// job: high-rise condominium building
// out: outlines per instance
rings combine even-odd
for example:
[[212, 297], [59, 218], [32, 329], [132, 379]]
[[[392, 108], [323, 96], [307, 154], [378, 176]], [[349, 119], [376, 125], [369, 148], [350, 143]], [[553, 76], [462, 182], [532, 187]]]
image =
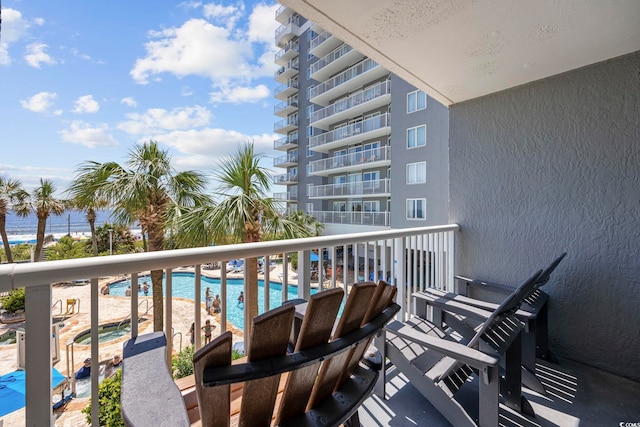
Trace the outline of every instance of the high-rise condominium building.
[[280, 67], [274, 75], [278, 84], [273, 95], [281, 101], [274, 108], [274, 113], [281, 118], [274, 126], [274, 132], [283, 135], [274, 142], [274, 148], [284, 154], [274, 159], [274, 167], [282, 168], [283, 173], [275, 176], [275, 183], [287, 189], [273, 196], [287, 204], [287, 210], [303, 210], [324, 224], [324, 234], [362, 231], [373, 228], [399, 228], [441, 224], [448, 222], [448, 110], [374, 61], [284, 5], [276, 11], [276, 20], [282, 24], [275, 32], [275, 42], [281, 49], [275, 56], [275, 61]]

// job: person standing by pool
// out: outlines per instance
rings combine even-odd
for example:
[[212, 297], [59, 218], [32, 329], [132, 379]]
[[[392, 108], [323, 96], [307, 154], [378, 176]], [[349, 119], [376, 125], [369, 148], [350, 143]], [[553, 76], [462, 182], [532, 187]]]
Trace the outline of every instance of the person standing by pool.
[[220, 313], [221, 311], [221, 300], [219, 295], [217, 294], [215, 298], [212, 303], [213, 313]]
[[212, 313], [212, 308], [213, 298], [211, 294], [210, 287], [207, 287], [205, 293], [206, 310], [207, 314], [211, 315]]
[[205, 338], [205, 344], [209, 343], [211, 341], [212, 333], [213, 329], [217, 326], [211, 324], [211, 323], [209, 319], [207, 319], [204, 326], [201, 328], [204, 332]]
[[237, 300], [238, 301], [238, 305], [243, 304], [244, 302], [244, 296], [243, 291], [241, 291], [239, 296]]
[[143, 291], [145, 296], [148, 296], [149, 290], [149, 286], [147, 282], [145, 281], [143, 284]]
[[195, 323], [192, 323], [192, 324], [189, 331], [190, 338], [190, 342], [192, 346], [193, 345], [195, 341]]

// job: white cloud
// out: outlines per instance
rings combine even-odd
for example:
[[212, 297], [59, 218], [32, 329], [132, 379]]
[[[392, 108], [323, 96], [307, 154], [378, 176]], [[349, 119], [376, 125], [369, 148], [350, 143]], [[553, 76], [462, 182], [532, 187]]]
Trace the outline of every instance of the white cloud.
[[175, 108], [170, 111], [159, 108], [148, 109], [145, 113], [130, 113], [126, 115], [128, 121], [123, 122], [118, 125], [119, 129], [130, 134], [140, 135], [145, 134], [153, 134], [161, 132], [185, 129], [206, 126], [210, 121], [212, 114], [207, 108], [197, 105], [192, 107], [183, 107]]
[[217, 160], [224, 158], [236, 152], [239, 145], [249, 141], [253, 141], [257, 153], [263, 153], [273, 150], [273, 141], [279, 137], [273, 134], [247, 135], [236, 131], [217, 128], [208, 128], [200, 130], [176, 131], [160, 135], [156, 135], [152, 138], [177, 150], [186, 156], [173, 156], [177, 166], [184, 169], [205, 167], [210, 169], [214, 167]]
[[7, 174], [13, 178], [18, 179], [26, 190], [30, 191], [40, 185], [40, 178], [49, 179], [54, 180], [59, 191], [64, 189], [64, 186], [60, 184], [60, 181], [68, 182], [73, 175], [73, 171], [71, 169], [50, 167], [46, 166], [39, 166], [31, 164], [27, 166], [19, 165], [0, 164], [0, 170], [3, 174]]
[[48, 48], [48, 45], [41, 43], [33, 43], [28, 45], [26, 49], [26, 53], [24, 57], [25, 61], [31, 66], [35, 68], [41, 68], [41, 64], [55, 64], [56, 62], [50, 55], [45, 52], [45, 49]]
[[194, 93], [192, 89], [188, 86], [183, 86], [181, 89], [181, 95], [185, 97], [192, 96]]
[[35, 17], [34, 22], [37, 26], [41, 26], [44, 25], [45, 21], [43, 18], [36, 18]]
[[130, 107], [136, 107], [137, 105], [137, 103], [133, 97], [126, 97], [122, 99], [121, 98], [121, 103], [126, 105]]
[[82, 121], [73, 121], [70, 125], [69, 129], [62, 130], [60, 133], [64, 141], [83, 145], [92, 148], [100, 146], [117, 146], [118, 144], [109, 132], [109, 127], [105, 124], [92, 125]]
[[[195, 75], [210, 79], [215, 93], [212, 99], [223, 102], [237, 102], [251, 87], [254, 79], [272, 76], [277, 67], [273, 62], [273, 56], [277, 49], [273, 43], [274, 32], [278, 24], [273, 18], [278, 5], [268, 6], [257, 4], [247, 19], [248, 24], [245, 28], [239, 25], [240, 18], [246, 15], [243, 4], [226, 6], [215, 3], [203, 5], [203, 14], [207, 19], [190, 19], [179, 26], [156, 31], [149, 31], [148, 35], [150, 39], [145, 45], [146, 55], [137, 59], [129, 74], [137, 83], [146, 84], [157, 79], [164, 73], [172, 74], [180, 78], [190, 75]], [[249, 98], [253, 100], [256, 95], [262, 96], [262, 89], [257, 86]], [[225, 94], [230, 94], [233, 98], [226, 98]]]
[[265, 43], [273, 47], [275, 31], [280, 24], [275, 19], [275, 12], [281, 6], [277, 3], [270, 6], [263, 4], [256, 5], [249, 18], [249, 25], [248, 36], [250, 41]]
[[21, 100], [20, 103], [22, 107], [33, 112], [46, 113], [49, 109], [54, 103], [57, 97], [57, 94], [52, 92], [40, 92], [25, 100]]
[[11, 58], [9, 53], [9, 49], [12, 44], [20, 40], [25, 36], [30, 25], [23, 17], [21, 12], [17, 10], [9, 8], [2, 8], [2, 36], [0, 40], [0, 65], [6, 65], [11, 63]]
[[92, 95], [86, 95], [78, 98], [75, 102], [73, 112], [78, 113], [96, 113], [100, 107], [98, 102], [93, 99]]
[[212, 92], [210, 95], [212, 102], [248, 103], [254, 103], [269, 97], [272, 95], [268, 87], [262, 84], [254, 87], [242, 87], [238, 86], [230, 88], [226, 87], [221, 88], [217, 91]]

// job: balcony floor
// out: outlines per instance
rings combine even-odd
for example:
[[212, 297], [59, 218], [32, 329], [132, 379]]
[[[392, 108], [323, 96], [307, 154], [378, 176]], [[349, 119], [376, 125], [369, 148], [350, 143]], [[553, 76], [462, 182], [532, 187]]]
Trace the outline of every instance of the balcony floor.
[[[563, 378], [565, 386], [562, 390], [546, 398], [528, 390], [524, 393], [531, 403], [536, 413], [536, 417], [527, 419], [521, 415], [501, 406], [500, 415], [500, 425], [541, 426], [618, 426], [621, 422], [636, 423], [640, 422], [640, 384], [567, 359], [561, 359], [557, 365], [542, 362], [541, 371], [550, 372], [548, 368], [555, 368], [557, 377]], [[387, 390], [387, 400], [383, 400], [375, 395], [368, 399], [359, 413], [362, 426], [447, 426], [451, 425], [407, 380], [392, 367], [389, 371]]]

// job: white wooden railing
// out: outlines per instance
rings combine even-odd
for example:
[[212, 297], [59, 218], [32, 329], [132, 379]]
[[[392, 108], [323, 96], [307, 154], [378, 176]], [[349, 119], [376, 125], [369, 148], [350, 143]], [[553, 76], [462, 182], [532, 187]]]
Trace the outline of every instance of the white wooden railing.
[[[224, 264], [221, 270], [221, 297], [226, 302], [226, 269], [224, 263], [231, 259], [265, 256], [265, 264], [281, 254], [298, 252], [298, 298], [309, 298], [312, 286], [322, 289], [369, 279], [377, 281], [383, 278], [398, 287], [399, 318], [405, 319], [414, 314], [408, 296], [415, 291], [429, 286], [452, 290], [454, 270], [454, 234], [460, 228], [455, 224], [439, 226], [414, 228], [233, 245], [173, 250], [168, 251], [22, 264], [0, 264], [0, 293], [22, 287], [26, 288], [25, 357], [26, 371], [26, 425], [43, 426], [52, 425], [51, 384], [51, 353], [47, 347], [51, 345], [52, 293], [51, 284], [89, 277], [91, 282], [90, 314], [91, 320], [91, 360], [99, 360], [98, 317], [99, 277], [131, 274], [131, 283], [137, 283], [138, 272], [153, 270], [165, 270], [166, 278], [164, 331], [172, 331], [172, 287], [170, 277], [173, 268], [184, 266], [194, 266], [195, 272], [194, 286], [195, 290], [194, 313], [195, 331], [200, 331], [201, 295], [201, 265], [215, 262]], [[311, 273], [311, 251], [321, 255], [326, 271], [320, 267], [317, 277]], [[91, 395], [94, 402], [98, 401], [98, 369], [91, 371]], [[287, 288], [289, 264], [283, 256], [283, 289]], [[132, 292], [130, 313], [138, 313], [138, 293]], [[98, 425], [98, 405], [92, 405], [92, 425]], [[221, 331], [226, 330], [226, 304], [222, 304]], [[138, 336], [137, 322], [131, 322], [131, 337]], [[268, 289], [265, 285], [265, 311], [270, 307]], [[265, 284], [273, 280], [269, 276], [269, 269], [265, 269]], [[327, 271], [332, 271], [331, 278], [325, 277]], [[200, 339], [195, 338], [196, 347], [200, 346]], [[168, 358], [170, 362], [171, 347], [169, 343]]]

